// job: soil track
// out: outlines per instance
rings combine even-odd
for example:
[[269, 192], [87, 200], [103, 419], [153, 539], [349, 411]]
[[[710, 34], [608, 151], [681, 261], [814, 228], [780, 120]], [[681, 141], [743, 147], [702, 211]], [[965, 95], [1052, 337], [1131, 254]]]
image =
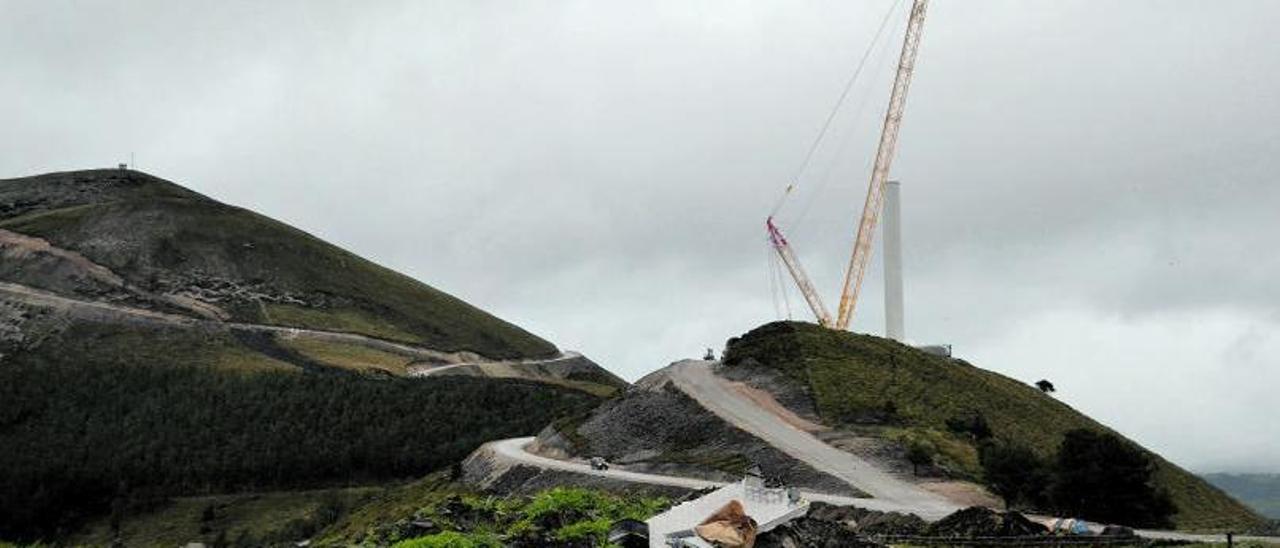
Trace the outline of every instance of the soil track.
[[[283, 336], [287, 338], [304, 338], [356, 345], [403, 355], [430, 363], [445, 364], [438, 367], [487, 364], [495, 361], [470, 351], [448, 352], [352, 333], [272, 325], [237, 322], [225, 322], [143, 309], [112, 303], [74, 298], [14, 283], [0, 282], [0, 299], [56, 310], [77, 318], [100, 322], [113, 322], [187, 328], [201, 328]], [[531, 363], [550, 362], [577, 356], [567, 353], [545, 360], [532, 360]]]

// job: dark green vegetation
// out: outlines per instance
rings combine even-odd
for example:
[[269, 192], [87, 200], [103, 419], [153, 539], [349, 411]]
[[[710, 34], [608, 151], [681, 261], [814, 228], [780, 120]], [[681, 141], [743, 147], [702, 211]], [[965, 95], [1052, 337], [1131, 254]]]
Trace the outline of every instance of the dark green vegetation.
[[[417, 344], [444, 351], [472, 351], [491, 358], [546, 357], [557, 352], [551, 344], [439, 290], [368, 261], [289, 226], [241, 208], [223, 204], [162, 179], [134, 171], [98, 170], [58, 173], [0, 181], [0, 228], [43, 239], [58, 247], [79, 253], [144, 291], [160, 294], [201, 294], [238, 321], [345, 331]], [[15, 273], [13, 281], [55, 290], [52, 276]]]
[[1067, 432], [1057, 453], [1054, 465], [1054, 479], [1049, 488], [1049, 498], [1053, 507], [1068, 515], [1076, 515], [1107, 522], [1132, 524], [1141, 526], [1164, 527], [1171, 525], [1168, 520], [1174, 509], [1167, 492], [1157, 490], [1150, 481], [1155, 467], [1142, 449], [1110, 433], [1081, 429]]
[[[557, 487], [529, 497], [494, 498], [475, 495], [455, 495], [420, 510], [414, 514], [420, 520], [429, 520], [438, 529], [392, 544], [397, 548], [468, 547], [539, 547], [550, 546], [587, 548], [606, 546], [606, 534], [613, 523], [622, 519], [645, 520], [668, 507], [671, 503], [663, 497], [625, 496], [588, 489]], [[395, 538], [376, 538], [379, 544]]]
[[[913, 438], [930, 438], [966, 445], [974, 453], [981, 442], [973, 432], [953, 431], [979, 415], [994, 440], [1026, 448], [1041, 460], [1052, 461], [1069, 430], [1084, 429], [1105, 434], [1110, 430], [1034, 387], [960, 361], [932, 355], [887, 339], [825, 329], [813, 324], [794, 322], [769, 323], [729, 342], [725, 357], [726, 365], [757, 365], [776, 369], [806, 386], [823, 421], [836, 426], [855, 428], [871, 426], [909, 434]], [[1178, 528], [1204, 530], [1245, 529], [1258, 526], [1261, 517], [1211, 485], [1155, 455], [1144, 451], [1154, 464], [1153, 486], [1168, 493], [1177, 510], [1172, 521]], [[981, 474], [981, 466], [974, 466], [974, 472]]]
[[531, 434], [559, 416], [581, 412], [599, 403], [599, 399], [581, 391], [521, 380], [447, 376], [425, 379], [374, 377], [331, 369], [309, 374], [263, 367], [252, 354], [245, 354], [244, 368], [228, 368], [219, 363], [237, 343], [227, 335], [206, 335], [184, 330], [129, 332], [119, 326], [73, 325], [55, 342], [5, 358], [0, 371], [0, 538], [61, 538], [84, 516], [145, 506], [172, 495], [354, 484], [412, 477], [455, 463], [486, 440]]
[[1280, 474], [1238, 474], [1216, 473], [1203, 475], [1209, 482], [1224, 490], [1269, 518], [1280, 520]]
[[[288, 546], [309, 538], [314, 546], [441, 546], [602, 546], [603, 533], [614, 521], [625, 518], [646, 519], [670, 505], [665, 498], [642, 494], [612, 494], [594, 490], [557, 488], [526, 496], [493, 497], [451, 480], [441, 471], [411, 482], [385, 486], [177, 498], [125, 515], [120, 521], [121, 539], [126, 546], [177, 546], [194, 541], [231, 547]], [[69, 545], [108, 545], [114, 537], [110, 518], [103, 517], [90, 524], [82, 533], [69, 538]]]
[[1155, 470], [1152, 460], [1142, 449], [1111, 433], [1080, 429], [1067, 432], [1052, 462], [1046, 462], [1029, 449], [1006, 442], [985, 442], [980, 450], [985, 479], [991, 489], [1013, 505], [1035, 509], [1047, 509], [1061, 515], [1077, 516], [1105, 523], [1121, 523], [1136, 526], [1162, 528], [1171, 526], [1169, 519], [1174, 509], [1167, 492], [1153, 487], [1152, 476]]
[[208, 545], [237, 546], [254, 546], [291, 545], [298, 540], [309, 538], [340, 521], [352, 511], [394, 487], [355, 487], [312, 490], [230, 494], [176, 498], [158, 501], [143, 507], [135, 506], [114, 514], [93, 519], [78, 532], [67, 539], [65, 544], [72, 546], [109, 546], [118, 535], [123, 545], [131, 547], [166, 546], [184, 546], [190, 542], [202, 542]]

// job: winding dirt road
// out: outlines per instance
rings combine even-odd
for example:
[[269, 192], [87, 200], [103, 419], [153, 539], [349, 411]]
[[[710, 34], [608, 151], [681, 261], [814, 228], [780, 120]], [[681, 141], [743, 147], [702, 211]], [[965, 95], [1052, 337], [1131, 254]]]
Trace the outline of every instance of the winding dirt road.
[[[227, 322], [148, 310], [119, 304], [70, 297], [14, 283], [0, 282], [0, 298], [65, 312], [76, 317], [92, 321], [114, 321], [176, 327], [220, 329], [280, 335], [287, 338], [305, 338], [357, 345], [438, 363], [447, 364], [439, 367], [474, 365], [496, 362], [471, 352], [444, 352], [427, 348], [353, 333], [240, 322]], [[549, 362], [572, 357], [564, 353], [553, 358], [532, 361], [532, 363]]]

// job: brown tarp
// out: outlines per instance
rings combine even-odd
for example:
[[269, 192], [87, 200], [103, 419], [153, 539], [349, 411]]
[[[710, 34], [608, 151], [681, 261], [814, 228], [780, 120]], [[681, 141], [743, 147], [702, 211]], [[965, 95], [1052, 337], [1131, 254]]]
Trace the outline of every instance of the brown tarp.
[[746, 515], [742, 503], [737, 500], [732, 500], [701, 523], [695, 530], [699, 537], [718, 546], [733, 548], [752, 548], [755, 542], [758, 526], [754, 519]]

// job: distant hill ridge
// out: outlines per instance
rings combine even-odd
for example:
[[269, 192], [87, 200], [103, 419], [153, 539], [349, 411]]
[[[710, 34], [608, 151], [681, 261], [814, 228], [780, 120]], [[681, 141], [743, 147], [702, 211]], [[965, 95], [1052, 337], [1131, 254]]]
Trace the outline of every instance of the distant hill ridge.
[[1280, 473], [1263, 474], [1257, 473], [1211, 473], [1201, 475], [1211, 483], [1229, 493], [1267, 517], [1276, 520], [1280, 520]]

